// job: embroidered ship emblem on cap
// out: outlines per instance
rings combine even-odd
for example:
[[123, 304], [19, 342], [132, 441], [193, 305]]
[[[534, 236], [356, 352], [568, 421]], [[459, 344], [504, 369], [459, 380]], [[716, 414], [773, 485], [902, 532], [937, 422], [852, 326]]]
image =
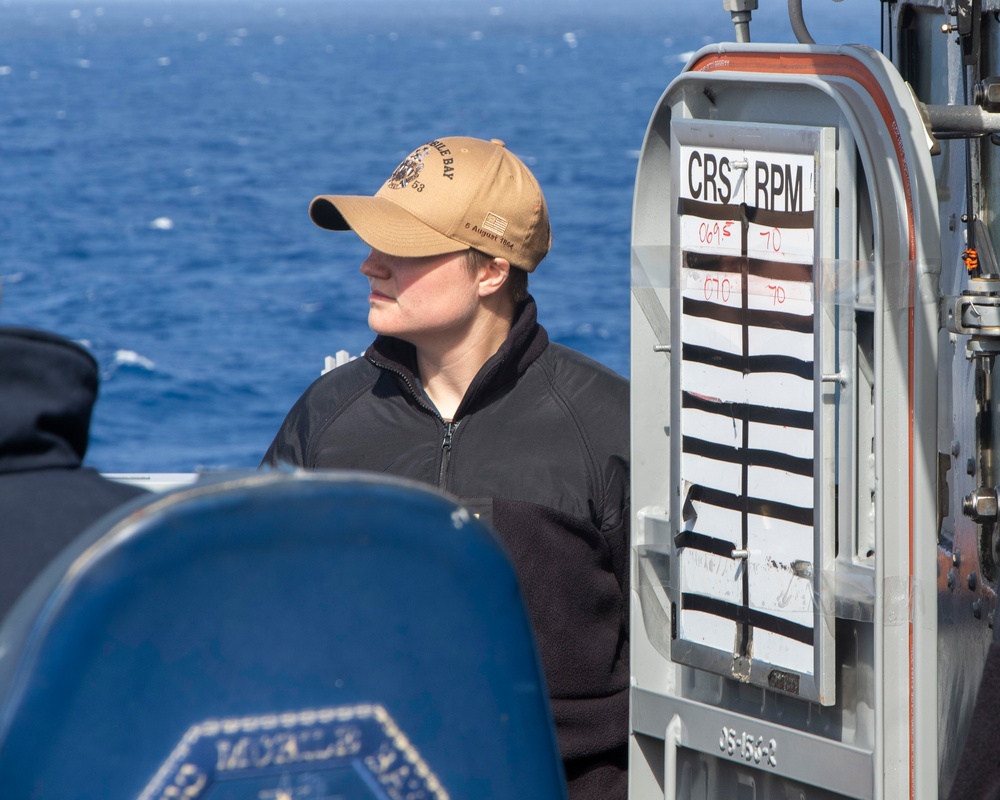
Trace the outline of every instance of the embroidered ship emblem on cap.
[[504, 234], [509, 222], [502, 217], [490, 211], [487, 215], [482, 224], [482, 228], [500, 236]]
[[430, 150], [430, 146], [424, 146], [406, 158], [396, 169], [390, 178], [387, 183], [388, 187], [394, 189], [406, 188], [419, 174], [424, 167], [423, 159]]

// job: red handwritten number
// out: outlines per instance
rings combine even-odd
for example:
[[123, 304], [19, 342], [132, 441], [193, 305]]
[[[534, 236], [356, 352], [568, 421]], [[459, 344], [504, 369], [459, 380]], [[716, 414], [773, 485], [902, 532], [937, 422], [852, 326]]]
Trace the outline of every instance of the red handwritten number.
[[786, 298], [786, 293], [782, 286], [778, 285], [768, 285], [768, 289], [772, 291], [773, 304], [776, 305], [783, 304]]
[[710, 300], [714, 298], [721, 299], [723, 303], [728, 303], [732, 293], [732, 286], [730, 280], [726, 278], [721, 279], [710, 276], [705, 278], [703, 289], [704, 296], [706, 300]]
[[779, 228], [774, 228], [765, 231], [761, 231], [759, 235], [765, 239], [765, 249], [769, 249], [775, 252], [779, 252], [781, 247], [781, 233]]
[[732, 221], [728, 221], [721, 226], [718, 222], [714, 223], [702, 222], [699, 226], [698, 234], [700, 242], [704, 244], [713, 244], [731, 236], [731, 231]]

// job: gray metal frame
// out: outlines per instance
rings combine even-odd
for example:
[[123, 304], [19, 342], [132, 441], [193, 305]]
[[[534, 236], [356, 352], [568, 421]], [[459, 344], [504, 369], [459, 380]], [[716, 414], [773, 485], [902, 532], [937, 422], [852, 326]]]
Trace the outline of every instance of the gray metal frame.
[[[757, 797], [860, 798], [930, 797], [937, 794], [936, 522], [937, 296], [940, 238], [930, 157], [920, 115], [898, 73], [881, 55], [866, 48], [719, 44], [695, 54], [687, 71], [668, 87], [651, 119], [640, 158], [633, 211], [632, 304], [633, 564], [630, 797], [734, 797], [742, 786], [756, 786]], [[673, 650], [671, 596], [677, 584], [673, 543], [681, 500], [674, 441], [679, 432], [671, 408], [676, 392], [676, 311], [678, 240], [672, 225], [672, 131], [690, 120], [836, 129], [836, 272], [846, 279], [821, 306], [826, 317], [822, 359], [847, 380], [828, 384], [841, 415], [836, 427], [823, 422], [825, 465], [840, 477], [839, 497], [823, 509], [838, 515], [838, 554], [819, 595], [832, 598], [836, 645], [833, 651], [838, 696], [829, 707], [679, 663]], [[740, 72], [732, 67], [744, 52], [786, 58], [781, 69]], [[720, 746], [724, 731], [753, 734], [749, 760]], [[845, 65], [842, 72], [785, 68], [802, 56]], [[769, 763], [762, 748], [773, 737], [784, 757]], [[708, 776], [695, 787], [689, 777]], [[867, 326], [861, 338], [854, 324]]]

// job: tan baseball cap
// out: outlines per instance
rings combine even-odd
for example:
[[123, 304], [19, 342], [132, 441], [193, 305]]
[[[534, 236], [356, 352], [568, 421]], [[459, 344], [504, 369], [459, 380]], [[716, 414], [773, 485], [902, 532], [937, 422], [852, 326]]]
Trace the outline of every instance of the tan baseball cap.
[[455, 252], [470, 247], [509, 261], [512, 265], [531, 273], [549, 250], [551, 238], [547, 208], [539, 184], [527, 167], [497, 139], [489, 141], [464, 137], [450, 137], [429, 142], [416, 149], [399, 166], [374, 196], [318, 195], [310, 204], [310, 216], [318, 226], [332, 230], [354, 230], [367, 245], [388, 254], [403, 257], [421, 257]]

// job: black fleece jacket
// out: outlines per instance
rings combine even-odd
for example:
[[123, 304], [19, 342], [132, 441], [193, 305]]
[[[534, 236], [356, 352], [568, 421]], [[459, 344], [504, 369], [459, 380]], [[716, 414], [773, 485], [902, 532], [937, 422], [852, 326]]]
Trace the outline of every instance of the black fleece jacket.
[[628, 676], [629, 391], [623, 377], [572, 350], [550, 342], [537, 320], [533, 299], [519, 306], [509, 339], [476, 375], [450, 424], [441, 418], [418, 381], [414, 347], [397, 339], [378, 336], [365, 355], [320, 377], [293, 406], [264, 458], [264, 464], [369, 470], [415, 479], [447, 491], [492, 524], [509, 551], [520, 580], [541, 653], [572, 800], [625, 800]]
[[35, 576], [78, 534], [103, 515], [144, 490], [106, 480], [95, 471], [81, 466], [88, 444], [91, 415], [98, 389], [98, 367], [91, 354], [73, 342], [46, 332], [22, 328], [0, 327], [0, 620]]

